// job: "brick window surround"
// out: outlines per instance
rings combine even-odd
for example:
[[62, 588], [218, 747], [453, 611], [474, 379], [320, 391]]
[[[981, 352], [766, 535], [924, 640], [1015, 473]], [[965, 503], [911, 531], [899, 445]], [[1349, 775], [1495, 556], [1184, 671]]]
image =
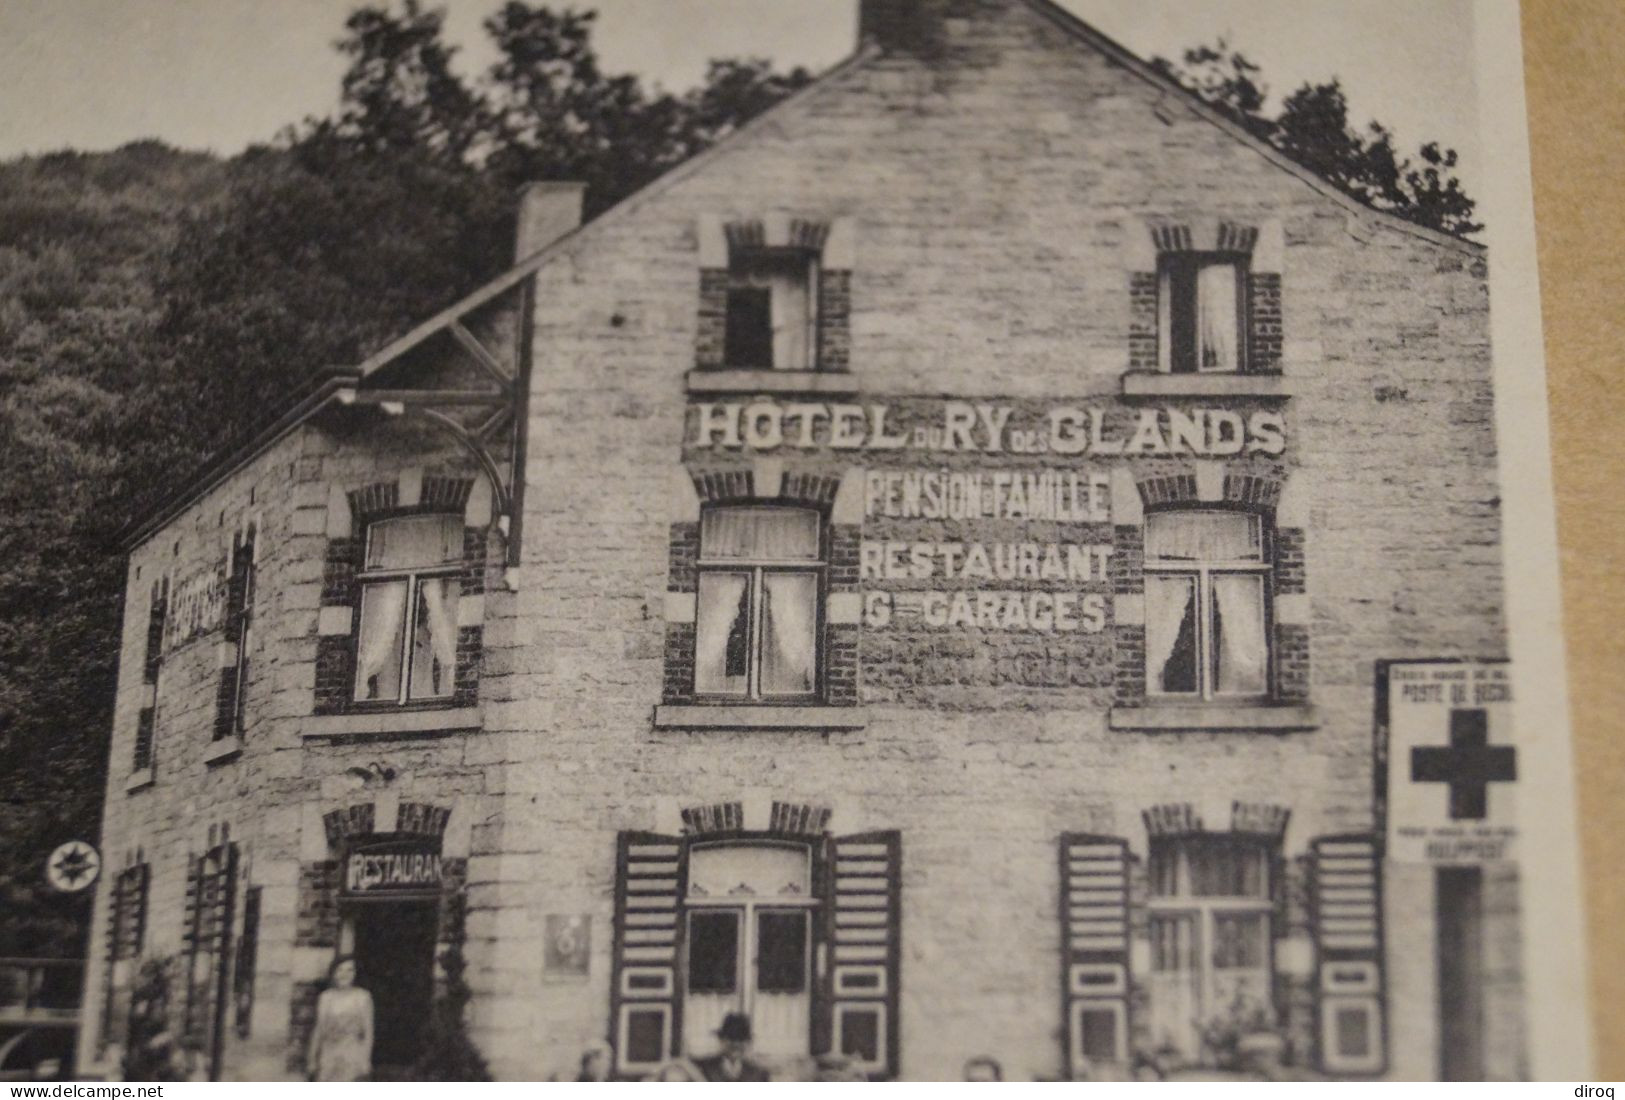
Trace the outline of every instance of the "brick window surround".
[[[686, 471], [675, 488], [668, 557], [662, 698], [653, 715], [656, 728], [723, 728], [851, 730], [864, 726], [858, 688], [860, 599], [861, 471], [840, 473], [795, 468], [773, 458], [746, 465], [693, 466]], [[720, 700], [697, 696], [695, 689], [695, 654], [698, 605], [701, 515], [706, 506], [787, 506], [813, 509], [822, 515], [823, 563], [822, 621], [819, 630], [819, 693], [811, 700], [790, 701]]]
[[[1217, 728], [1309, 729], [1310, 635], [1306, 611], [1305, 529], [1281, 521], [1282, 481], [1270, 475], [1235, 469], [1224, 470], [1221, 478], [1173, 469], [1140, 478], [1136, 485], [1141, 510], [1190, 509], [1238, 510], [1262, 517], [1267, 561], [1271, 562], [1265, 592], [1269, 649], [1268, 692], [1264, 704], [1216, 699], [1202, 704], [1148, 697], [1146, 682], [1147, 647], [1144, 614], [1124, 614], [1113, 628], [1115, 646], [1113, 728], [1165, 730]], [[1121, 608], [1141, 606], [1145, 590], [1145, 539], [1143, 522], [1136, 515], [1133, 522], [1119, 522], [1114, 526], [1113, 590]]]
[[[820, 388], [815, 375], [843, 374], [851, 368], [852, 227], [848, 218], [826, 221], [780, 215], [726, 221], [714, 216], [701, 217], [697, 231], [699, 247], [699, 302], [695, 355], [696, 371], [690, 377], [691, 390], [715, 390], [737, 374], [738, 387], [766, 392], [795, 392], [808, 388]], [[772, 253], [806, 255], [811, 262], [812, 284], [808, 288], [813, 314], [809, 370], [762, 370], [762, 364], [727, 362], [729, 292], [735, 281], [734, 270], [745, 257]]]
[[1164, 270], [1171, 261], [1182, 256], [1227, 256], [1238, 264], [1240, 319], [1239, 374], [1275, 376], [1282, 372], [1283, 326], [1279, 228], [1273, 226], [1266, 246], [1262, 227], [1210, 219], [1199, 222], [1159, 222], [1148, 226], [1151, 250], [1138, 254], [1128, 280], [1130, 319], [1128, 345], [1130, 374], [1167, 374], [1171, 368], [1171, 349], [1165, 344], [1169, 322], [1166, 303], [1161, 301]]
[[[422, 475], [414, 503], [404, 504], [400, 481], [377, 482], [343, 493], [344, 504], [330, 503], [330, 523], [324, 563], [313, 713], [318, 716], [353, 714], [381, 714], [440, 709], [471, 708], [477, 704], [483, 637], [483, 597], [486, 591], [489, 562], [489, 531], [471, 504], [476, 483], [473, 477]], [[463, 518], [463, 541], [458, 584], [456, 654], [452, 696], [404, 703], [356, 700], [354, 688], [356, 654], [360, 622], [359, 605], [368, 525], [409, 515], [456, 515]]]

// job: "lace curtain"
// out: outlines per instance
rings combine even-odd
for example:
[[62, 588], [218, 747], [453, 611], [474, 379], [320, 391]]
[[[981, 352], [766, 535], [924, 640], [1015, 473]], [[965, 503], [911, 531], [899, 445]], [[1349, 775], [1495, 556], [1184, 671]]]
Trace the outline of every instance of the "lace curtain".
[[701, 555], [703, 560], [754, 561], [768, 562], [791, 561], [816, 561], [819, 557], [819, 518], [815, 512], [804, 509], [773, 507], [712, 508], [703, 514], [701, 536]]
[[816, 577], [807, 573], [768, 574], [764, 575], [763, 608], [763, 634], [761, 686], [764, 695], [809, 694], [814, 690], [816, 638]]
[[363, 590], [356, 686], [357, 697], [365, 700], [398, 699], [400, 687], [400, 660], [406, 598], [406, 582], [402, 580], [366, 585]]
[[1160, 693], [1193, 693], [1198, 690], [1195, 655], [1196, 601], [1196, 583], [1193, 577], [1147, 575], [1145, 588], [1147, 667], [1150, 690]]
[[414, 516], [374, 523], [369, 527], [366, 569], [409, 569], [453, 563], [461, 561], [463, 526], [460, 517], [448, 516]]
[[1262, 560], [1262, 544], [1258, 517], [1247, 513], [1215, 510], [1184, 510], [1153, 513], [1146, 517], [1145, 550], [1147, 560], [1212, 563]]
[[1237, 353], [1239, 329], [1237, 268], [1230, 262], [1204, 265], [1197, 274], [1197, 301], [1198, 365], [1202, 372], [1236, 372], [1239, 368]]
[[419, 582], [419, 605], [414, 642], [413, 665], [410, 694], [414, 699], [447, 697], [453, 693], [456, 655], [456, 628], [454, 606], [451, 602], [454, 597], [454, 578], [432, 578]]

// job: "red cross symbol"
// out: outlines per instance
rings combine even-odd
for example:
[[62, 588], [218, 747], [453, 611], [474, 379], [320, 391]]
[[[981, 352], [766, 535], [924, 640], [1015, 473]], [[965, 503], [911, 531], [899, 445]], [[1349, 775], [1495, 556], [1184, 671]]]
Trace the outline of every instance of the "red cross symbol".
[[1483, 820], [1487, 815], [1487, 788], [1491, 782], [1511, 782], [1516, 780], [1516, 750], [1509, 746], [1489, 746], [1487, 712], [1482, 709], [1450, 711], [1450, 747], [1416, 747], [1411, 750], [1412, 780], [1418, 782], [1441, 782], [1449, 785], [1449, 815], [1452, 820]]

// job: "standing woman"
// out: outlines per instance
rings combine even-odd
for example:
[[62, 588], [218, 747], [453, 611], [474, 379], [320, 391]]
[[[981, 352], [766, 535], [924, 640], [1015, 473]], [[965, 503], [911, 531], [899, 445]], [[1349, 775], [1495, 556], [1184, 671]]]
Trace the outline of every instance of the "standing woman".
[[327, 988], [319, 995], [306, 1064], [308, 1078], [316, 1081], [345, 1082], [366, 1080], [371, 1072], [374, 1014], [371, 993], [355, 985], [356, 968], [353, 956], [340, 956], [330, 967]]

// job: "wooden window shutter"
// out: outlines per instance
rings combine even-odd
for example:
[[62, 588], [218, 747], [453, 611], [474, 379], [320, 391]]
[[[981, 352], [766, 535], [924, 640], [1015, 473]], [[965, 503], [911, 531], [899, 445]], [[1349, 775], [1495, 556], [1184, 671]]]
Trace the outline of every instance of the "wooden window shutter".
[[1375, 838], [1365, 834], [1321, 837], [1312, 843], [1314, 921], [1318, 943], [1317, 972], [1318, 1031], [1321, 1067], [1328, 1072], [1342, 1074], [1377, 1074], [1386, 1066], [1381, 920], [1381, 855]]
[[688, 850], [682, 837], [639, 832], [624, 832], [618, 835], [613, 937], [614, 941], [611, 998], [611, 1022], [617, 1073], [633, 1077], [645, 1075], [681, 1051], [681, 904], [687, 888]]
[[110, 930], [112, 935], [110, 958], [115, 961], [135, 958], [140, 954], [145, 925], [149, 865], [142, 863], [131, 866], [119, 874], [113, 893], [113, 923]]
[[218, 1080], [224, 1036], [225, 1005], [229, 990], [229, 956], [234, 911], [237, 846], [227, 841], [190, 860], [186, 898], [185, 940], [188, 958], [184, 1023], [186, 1036], [208, 1055], [208, 1079]]
[[125, 877], [128, 871], [119, 874], [110, 892], [105, 935], [104, 968], [102, 984], [102, 1007], [98, 1044], [98, 1050], [104, 1051], [109, 1042], [122, 1041], [122, 1036], [115, 1033], [118, 1021], [114, 1005], [115, 967], [120, 958], [121, 943], [125, 922], [124, 909], [126, 902]]
[[237, 1036], [244, 1039], [250, 1037], [252, 1016], [262, 892], [263, 887], [256, 886], [245, 889], [243, 918], [232, 980], [234, 1023]]
[[1091, 1066], [1103, 1061], [1128, 1062], [1130, 963], [1129, 944], [1128, 845], [1122, 838], [1083, 834], [1064, 834], [1060, 843], [1060, 916], [1062, 928], [1063, 1042], [1068, 1073], [1075, 1078], [1086, 1078]]
[[899, 1016], [901, 903], [901, 834], [895, 830], [831, 838], [818, 868], [823, 901], [823, 933], [818, 950], [815, 990], [813, 1049], [844, 1055], [872, 1077], [895, 1078], [899, 1071]]
[[227, 584], [227, 604], [225, 618], [225, 640], [236, 648], [236, 660], [220, 670], [213, 738], [217, 741], [238, 733], [242, 727], [242, 711], [249, 671], [247, 649], [252, 620], [252, 604], [255, 575], [255, 535], [251, 532], [238, 539], [233, 552], [231, 574]]
[[143, 947], [148, 913], [149, 896], [151, 869], [150, 864], [143, 862], [135, 868], [134, 902], [129, 947], [129, 953], [131, 958], [139, 956]]
[[198, 939], [203, 856], [189, 855], [184, 902], [183, 925], [183, 944], [188, 955], [195, 952]]

